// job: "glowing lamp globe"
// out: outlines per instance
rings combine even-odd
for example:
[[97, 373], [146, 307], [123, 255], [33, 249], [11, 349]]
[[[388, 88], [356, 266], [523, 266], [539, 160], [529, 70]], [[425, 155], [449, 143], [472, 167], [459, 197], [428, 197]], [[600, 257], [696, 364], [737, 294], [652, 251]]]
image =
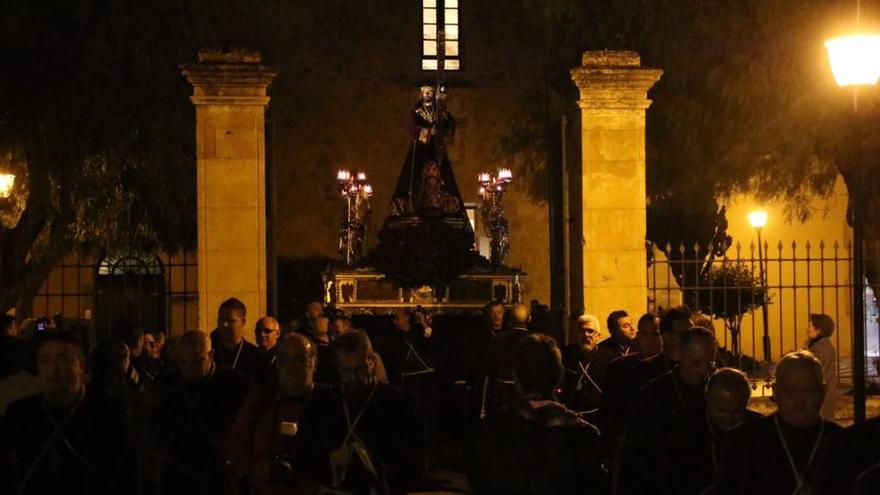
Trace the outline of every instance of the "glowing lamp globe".
[[880, 35], [872, 35], [863, 34], [835, 38], [826, 41], [825, 45], [828, 52], [830, 66], [838, 86], [875, 85], [880, 77]]
[[13, 189], [14, 183], [16, 177], [14, 174], [4, 173], [0, 173], [0, 198], [5, 199], [10, 197]]
[[748, 214], [749, 223], [753, 228], [758, 229], [765, 227], [767, 223], [768, 215], [766, 211], [753, 211]]

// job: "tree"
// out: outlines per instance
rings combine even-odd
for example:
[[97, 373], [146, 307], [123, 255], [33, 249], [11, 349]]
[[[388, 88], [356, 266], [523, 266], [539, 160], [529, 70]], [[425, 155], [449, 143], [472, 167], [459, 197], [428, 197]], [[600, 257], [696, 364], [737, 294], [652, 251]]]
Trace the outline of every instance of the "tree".
[[610, 0], [587, 2], [568, 0], [549, 0], [545, 2], [525, 2], [528, 7], [541, 10], [535, 18], [545, 26], [545, 44], [555, 65], [551, 79], [574, 101], [574, 88], [567, 80], [567, 71], [585, 49], [625, 49], [638, 51], [645, 65], [662, 68], [665, 74], [650, 93], [653, 103], [647, 115], [648, 198], [652, 205], [663, 203], [662, 212], [656, 211], [650, 216], [652, 236], [666, 227], [700, 216], [703, 231], [698, 237], [711, 237], [711, 220], [718, 206], [691, 210], [694, 195], [710, 201], [727, 194], [743, 191], [753, 192], [761, 198], [787, 197], [792, 215], [801, 219], [809, 215], [805, 199], [808, 193], [828, 194], [838, 170], [852, 187], [855, 169], [866, 169], [865, 159], [878, 145], [874, 128], [863, 124], [877, 117], [875, 108], [863, 110], [859, 124], [851, 113], [846, 94], [834, 87], [821, 44], [828, 34], [828, 19], [849, 19], [851, 5], [840, 2], [764, 1]]
[[734, 356], [740, 356], [740, 332], [742, 319], [745, 314], [769, 302], [769, 298], [766, 290], [747, 264], [739, 262], [732, 262], [725, 260], [721, 265], [709, 267], [702, 282], [704, 285], [698, 290], [693, 307], [697, 308], [704, 313], [724, 320], [726, 328], [731, 334], [731, 349]]
[[155, 30], [155, 21], [175, 14], [178, 20], [187, 18], [174, 10], [173, 2], [50, 1], [51, 2], [4, 1], [0, 20], [0, 63], [6, 75], [0, 81], [0, 145], [25, 172], [16, 197], [26, 196], [26, 206], [0, 230], [0, 312], [32, 299], [51, 268], [74, 249], [83, 251], [176, 249], [194, 245], [194, 207], [193, 110], [187, 100], [188, 90], [176, 70], [178, 62], [194, 57], [193, 42], [165, 36], [174, 29]]

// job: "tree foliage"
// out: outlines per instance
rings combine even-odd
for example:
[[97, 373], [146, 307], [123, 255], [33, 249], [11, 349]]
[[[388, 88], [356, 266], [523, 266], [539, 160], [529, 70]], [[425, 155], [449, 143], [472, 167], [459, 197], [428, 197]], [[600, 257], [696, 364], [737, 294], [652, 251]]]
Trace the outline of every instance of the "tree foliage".
[[[875, 175], [878, 138], [876, 126], [866, 125], [878, 117], [875, 95], [854, 115], [850, 93], [836, 88], [827, 63], [822, 42], [855, 17], [851, 2], [730, 0], [602, 0], [598, 1], [550, 0], [539, 2], [525, 0], [526, 6], [540, 12], [536, 18], [545, 24], [545, 45], [556, 63], [551, 80], [557, 81], [556, 88], [575, 98], [574, 86], [566, 80], [568, 68], [577, 65], [583, 50], [622, 49], [638, 51], [644, 65], [664, 69], [664, 75], [650, 93], [653, 103], [647, 114], [648, 201], [679, 205], [652, 216], [652, 236], [673, 224], [685, 222], [702, 212], [703, 218], [713, 218], [718, 207], [688, 208], [697, 196], [709, 201], [737, 192], [751, 192], [763, 199], [786, 197], [792, 215], [802, 219], [809, 215], [807, 194], [829, 194], [838, 170], [851, 188], [863, 174]], [[705, 228], [696, 237], [711, 235]], [[698, 239], [682, 238], [685, 243]]]

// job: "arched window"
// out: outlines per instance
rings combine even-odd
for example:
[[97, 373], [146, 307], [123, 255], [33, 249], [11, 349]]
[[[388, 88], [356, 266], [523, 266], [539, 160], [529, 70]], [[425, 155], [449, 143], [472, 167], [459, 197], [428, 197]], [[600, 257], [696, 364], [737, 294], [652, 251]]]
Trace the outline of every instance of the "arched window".
[[422, 57], [422, 69], [428, 71], [438, 69], [438, 55], [441, 45], [445, 45], [445, 52], [444, 69], [456, 71], [461, 69], [460, 51], [459, 0], [422, 0], [422, 24], [423, 28]]
[[165, 330], [167, 317], [165, 310], [166, 281], [161, 261], [154, 255], [132, 255], [106, 257], [97, 265], [95, 313], [95, 326], [99, 339], [109, 337], [112, 327], [123, 319], [145, 331]]

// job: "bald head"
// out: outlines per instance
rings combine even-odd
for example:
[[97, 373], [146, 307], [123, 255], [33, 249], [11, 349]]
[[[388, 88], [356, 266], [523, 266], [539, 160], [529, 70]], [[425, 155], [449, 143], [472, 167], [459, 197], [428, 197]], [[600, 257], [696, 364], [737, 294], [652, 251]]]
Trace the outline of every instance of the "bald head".
[[820, 419], [819, 415], [826, 391], [821, 363], [813, 354], [807, 351], [798, 351], [785, 355], [777, 365], [774, 387], [774, 399], [777, 405], [779, 417], [789, 425], [799, 428], [807, 428], [815, 424]]
[[751, 392], [747, 378], [741, 371], [731, 368], [722, 368], [713, 373], [707, 384], [707, 414], [714, 425], [724, 431], [729, 430], [741, 423], [744, 419]]
[[268, 351], [274, 348], [278, 342], [281, 328], [279, 323], [273, 316], [264, 316], [257, 321], [255, 328], [255, 336], [259, 347], [265, 351]]
[[530, 309], [526, 306], [522, 304], [515, 304], [511, 310], [511, 314], [512, 322], [515, 326], [525, 326], [529, 322], [530, 318]]
[[300, 334], [292, 334], [285, 337], [278, 342], [275, 364], [280, 393], [287, 396], [297, 396], [306, 393], [313, 387], [315, 370], [317, 365], [317, 348], [311, 340]]
[[681, 357], [678, 370], [678, 376], [687, 384], [694, 387], [702, 386], [713, 371], [714, 367], [717, 345], [714, 335], [711, 331], [701, 327], [694, 327], [685, 331], [681, 336], [680, 345]]
[[195, 330], [185, 332], [176, 345], [176, 359], [178, 370], [183, 378], [189, 382], [195, 382], [209, 375], [213, 369], [213, 354], [210, 337], [206, 333]]

